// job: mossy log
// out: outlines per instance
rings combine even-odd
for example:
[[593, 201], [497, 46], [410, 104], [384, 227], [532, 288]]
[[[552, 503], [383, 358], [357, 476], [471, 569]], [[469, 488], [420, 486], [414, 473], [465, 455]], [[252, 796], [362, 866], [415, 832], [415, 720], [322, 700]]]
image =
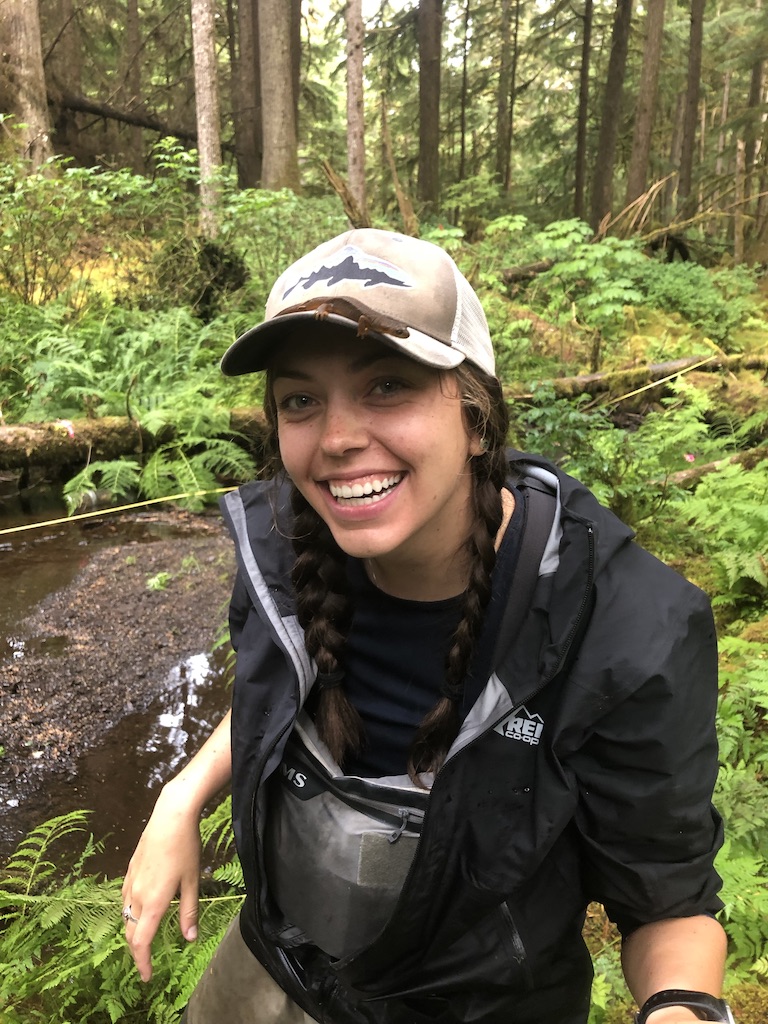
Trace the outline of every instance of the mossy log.
[[[45, 469], [81, 468], [90, 462], [144, 454], [173, 439], [175, 433], [172, 427], [166, 427], [157, 434], [150, 433], [136, 421], [125, 417], [106, 417], [97, 419], [58, 420], [52, 423], [36, 423], [0, 426], [0, 471], [23, 471], [33, 467]], [[233, 434], [241, 435], [257, 459], [262, 455], [266, 431], [266, 423], [261, 409], [238, 409], [231, 412], [230, 425]]]
[[0, 427], [0, 469], [6, 470], [23, 469], [33, 465], [45, 468], [79, 464], [84, 465], [89, 461], [113, 459], [151, 449], [156, 445], [155, 439], [136, 422], [126, 417], [106, 417], [99, 419], [60, 420], [52, 423], [32, 423]]
[[[596, 397], [602, 394], [609, 394], [616, 397], [655, 382], [663, 382], [696, 367], [697, 372], [708, 372], [748, 370], [768, 370], [768, 355], [750, 357], [738, 355], [729, 357], [715, 356], [705, 362], [699, 357], [681, 359], [649, 366], [641, 366], [609, 372], [586, 374], [572, 377], [556, 378], [551, 381], [557, 396], [563, 398], [573, 398], [586, 394]], [[510, 389], [508, 396], [510, 400], [530, 397], [522, 394], [514, 395]]]
[[531, 279], [541, 273], [545, 272], [554, 266], [554, 261], [550, 259], [543, 259], [524, 265], [503, 269], [501, 273], [502, 279], [506, 285], [510, 285], [522, 281]]

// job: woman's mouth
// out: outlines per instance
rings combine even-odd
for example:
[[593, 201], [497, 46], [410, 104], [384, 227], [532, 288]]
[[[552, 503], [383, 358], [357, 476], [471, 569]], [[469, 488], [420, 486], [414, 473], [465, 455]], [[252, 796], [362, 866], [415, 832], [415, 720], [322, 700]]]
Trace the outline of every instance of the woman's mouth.
[[374, 477], [364, 482], [342, 483], [328, 482], [330, 493], [338, 503], [350, 507], [369, 505], [379, 501], [390, 493], [393, 488], [399, 484], [403, 477], [403, 473], [397, 473], [389, 476], [380, 478]]

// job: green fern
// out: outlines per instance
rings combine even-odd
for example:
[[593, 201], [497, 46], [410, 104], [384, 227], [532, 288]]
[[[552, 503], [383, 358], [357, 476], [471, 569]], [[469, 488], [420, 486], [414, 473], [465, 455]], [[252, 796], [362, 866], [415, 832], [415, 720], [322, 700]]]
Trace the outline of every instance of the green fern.
[[750, 967], [758, 957], [763, 956], [768, 945], [768, 873], [765, 862], [759, 855], [748, 851], [737, 852], [738, 848], [728, 840], [718, 857], [717, 866], [723, 880], [722, 898], [724, 902], [723, 921], [729, 936], [730, 962], [734, 969], [745, 966]]
[[96, 461], [91, 463], [83, 470], [70, 479], [63, 487], [63, 495], [70, 515], [92, 495], [99, 491], [104, 491], [114, 498], [123, 498], [138, 492], [141, 466], [136, 460], [125, 458], [109, 461]]
[[[81, 1024], [104, 1024], [132, 1018], [163, 1024], [174, 1024], [225, 930], [242, 903], [242, 888], [230, 885], [223, 894], [200, 900], [200, 941], [186, 944], [179, 932], [177, 906], [163, 920], [153, 947], [154, 974], [149, 985], [141, 984], [124, 940], [121, 915], [121, 879], [105, 880], [85, 873], [84, 866], [99, 846], [87, 830], [88, 812], [77, 811], [42, 824], [23, 840], [0, 876], [0, 961], [5, 966], [0, 974], [0, 1019], [6, 1024], [37, 1021], [77, 1022]], [[228, 856], [231, 843], [230, 808], [226, 802], [200, 825], [206, 849], [213, 845], [216, 856]], [[83, 833], [83, 845], [67, 871], [52, 848], [77, 833]], [[224, 864], [220, 881], [237, 878], [237, 870]]]
[[768, 582], [768, 462], [761, 462], [749, 471], [737, 464], [729, 464], [709, 474], [701, 481], [694, 494], [687, 499], [682, 510], [700, 540], [714, 572], [717, 593], [713, 604], [749, 607], [764, 600]]
[[71, 835], [85, 832], [89, 815], [88, 811], [77, 811], [52, 818], [36, 828], [23, 839], [5, 866], [3, 872], [0, 891], [0, 908], [6, 889], [21, 892], [28, 896], [33, 890], [45, 885], [54, 875], [57, 869], [56, 865], [53, 861], [46, 859], [49, 848], [54, 844]]

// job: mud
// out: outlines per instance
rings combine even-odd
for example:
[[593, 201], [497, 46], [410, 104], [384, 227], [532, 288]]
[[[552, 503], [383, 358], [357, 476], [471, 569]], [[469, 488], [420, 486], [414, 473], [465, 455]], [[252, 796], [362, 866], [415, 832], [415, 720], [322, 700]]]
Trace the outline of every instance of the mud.
[[[53, 775], [74, 777], [79, 756], [101, 741], [123, 718], [146, 710], [165, 685], [172, 670], [190, 656], [210, 651], [224, 627], [234, 568], [232, 546], [220, 518], [166, 513], [157, 534], [158, 516], [135, 523], [129, 540], [123, 531], [112, 545], [102, 537], [99, 548], [84, 555], [80, 571], [71, 582], [44, 598], [15, 628], [0, 653], [0, 802], [14, 802], [14, 794], [28, 794]], [[3, 588], [14, 587], [13, 579], [3, 578]]]

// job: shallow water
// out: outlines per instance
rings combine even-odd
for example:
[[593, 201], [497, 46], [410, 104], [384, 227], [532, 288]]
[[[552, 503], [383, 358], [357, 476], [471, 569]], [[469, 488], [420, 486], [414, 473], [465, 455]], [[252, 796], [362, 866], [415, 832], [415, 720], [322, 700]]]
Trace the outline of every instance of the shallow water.
[[90, 829], [96, 839], [103, 841], [103, 850], [88, 862], [88, 872], [122, 875], [162, 784], [199, 747], [226, 709], [227, 693], [223, 682], [224, 666], [207, 655], [195, 655], [176, 667], [166, 679], [163, 692], [145, 712], [124, 718], [106, 734], [102, 742], [79, 759], [73, 777], [57, 775], [47, 778], [43, 787], [11, 798], [5, 807], [0, 806], [0, 861], [5, 859], [27, 832], [50, 817], [78, 809], [92, 810]]
[[[160, 694], [145, 712], [127, 716], [105, 734], [102, 742], [78, 759], [74, 775], [46, 775], [40, 785], [33, 778], [27, 790], [3, 791], [0, 800], [0, 862], [4, 861], [27, 832], [50, 817], [80, 809], [92, 810], [91, 828], [97, 840], [104, 840], [104, 851], [88, 862], [88, 870], [113, 875], [122, 874], [162, 783], [198, 748], [228, 707], [229, 693], [224, 681], [224, 656], [201, 653], [176, 666], [158, 686]], [[51, 671], [55, 671], [55, 656], [66, 647], [67, 637], [30, 640], [22, 633], [25, 616], [47, 595], [69, 584], [98, 548], [125, 542], [173, 536], [174, 530], [166, 524], [106, 517], [102, 519], [65, 523], [12, 534], [0, 532], [0, 659], [27, 656], [32, 642], [51, 659]], [[38, 523], [66, 514], [60, 501], [42, 494], [22, 509], [14, 500], [0, 500], [0, 531], [33, 522]]]

